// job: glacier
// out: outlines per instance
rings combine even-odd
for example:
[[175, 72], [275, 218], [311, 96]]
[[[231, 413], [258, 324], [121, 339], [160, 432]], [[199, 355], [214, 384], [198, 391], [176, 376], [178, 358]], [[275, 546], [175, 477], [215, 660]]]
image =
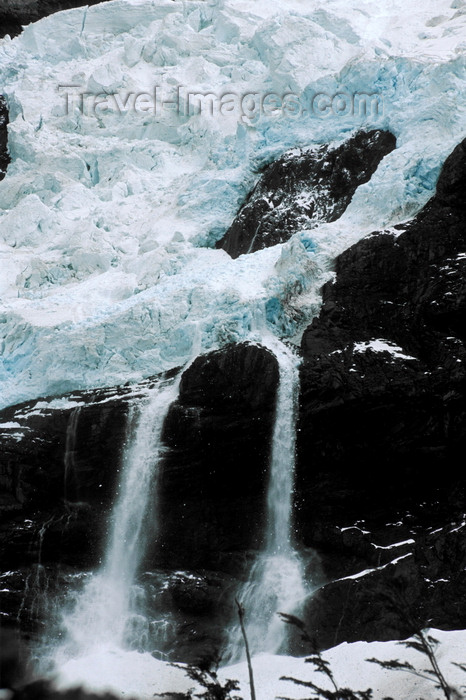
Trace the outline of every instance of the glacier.
[[[237, 0], [114, 0], [100, 5], [61, 12], [28, 26], [19, 37], [0, 39], [1, 91], [8, 103], [10, 164], [0, 187], [0, 408], [43, 395], [136, 381], [186, 363], [199, 341], [202, 352], [246, 338], [259, 340], [258, 319], [266, 315], [269, 332], [295, 342], [304, 326], [319, 310], [321, 285], [332, 276], [332, 261], [337, 254], [373, 230], [391, 227], [413, 216], [432, 195], [441, 164], [465, 132], [465, 94], [466, 4], [463, 0], [410, 0], [408, 21], [405, 1], [393, 0], [379, 7], [366, 0], [351, 8], [345, 0], [329, 0], [324, 9], [315, 1], [289, 0], [279, 3]], [[291, 148], [307, 148], [344, 140], [360, 128], [387, 128], [396, 135], [398, 147], [384, 159], [369, 182], [359, 187], [340, 220], [297, 232], [289, 242], [234, 259], [215, 247], [258, 177], [259, 169]], [[383, 97], [383, 112], [361, 116], [353, 114], [264, 114], [250, 120], [243, 114], [185, 114], [185, 110], [163, 109], [158, 114], [114, 107], [83, 114], [77, 104], [67, 111], [62, 85], [77, 85], [85, 92], [103, 95], [153, 93], [155, 85], [169, 101], [180, 86], [193, 92], [298, 95], [375, 92]]]

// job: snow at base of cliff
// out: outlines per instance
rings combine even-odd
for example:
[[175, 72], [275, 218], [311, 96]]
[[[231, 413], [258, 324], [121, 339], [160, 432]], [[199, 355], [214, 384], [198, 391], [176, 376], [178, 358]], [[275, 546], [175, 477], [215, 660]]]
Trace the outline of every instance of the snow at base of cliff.
[[[380, 661], [396, 660], [411, 664], [416, 671], [431, 670], [428, 660], [424, 655], [397, 642], [356, 642], [342, 644], [322, 653], [323, 658], [328, 661], [338, 687], [358, 691], [373, 690], [373, 700], [382, 700], [390, 697], [396, 700], [439, 700], [440, 692], [426, 675], [422, 678], [405, 671], [384, 669], [367, 659], [375, 658]], [[66, 688], [84, 684], [89, 690], [112, 691], [119, 697], [129, 697], [133, 694], [144, 700], [168, 693], [185, 693], [196, 684], [189, 680], [183, 670], [156, 659], [150, 655], [113, 649], [103, 649], [84, 659], [72, 660], [59, 670], [56, 680], [59, 687]], [[292, 700], [303, 700], [310, 697], [311, 690], [280, 678], [285, 676], [304, 681], [311, 681], [325, 690], [335, 690], [328, 679], [302, 658], [262, 654], [253, 658], [252, 662], [257, 700], [271, 700], [282, 697]], [[464, 697], [466, 674], [456, 664], [464, 664], [464, 650], [466, 646], [466, 631], [428, 631], [439, 643], [435, 653], [441, 671], [449, 684], [458, 693], [451, 698]], [[219, 669], [219, 678], [223, 682], [227, 679], [238, 680], [240, 685], [239, 697], [250, 698], [248, 671], [245, 663]]]
[[[27, 27], [20, 37], [0, 40], [1, 87], [10, 108], [9, 143], [12, 161], [0, 190], [0, 407], [47, 394], [139, 380], [187, 361], [195, 349], [210, 350], [232, 340], [259, 339], [262, 325], [282, 337], [294, 338], [319, 309], [321, 284], [330, 277], [333, 257], [373, 229], [386, 228], [413, 215], [431, 197], [442, 162], [465, 133], [465, 0], [391, 0], [387, 2], [330, 0], [324, 4], [306, 0], [265, 1], [115, 0], [101, 5], [62, 12]], [[214, 249], [257, 177], [258, 168], [290, 149], [341, 141], [360, 128], [388, 128], [397, 136], [398, 148], [384, 159], [370, 182], [360, 187], [341, 220], [297, 233], [289, 242], [233, 260], [223, 251]], [[215, 115], [186, 110], [187, 92], [246, 95], [297, 95], [300, 112], [253, 110], [250, 97], [243, 107]], [[340, 92], [351, 95], [362, 92], [380, 95], [384, 109], [364, 115], [323, 111], [301, 109], [316, 94], [332, 96]], [[66, 91], [99, 95], [100, 108], [81, 111], [78, 98], [65, 111]], [[282, 312], [267, 318], [267, 303], [276, 298]], [[152, 107], [147, 97], [131, 108], [131, 100], [140, 94], [155, 95]], [[179, 106], [154, 104], [179, 99]]]

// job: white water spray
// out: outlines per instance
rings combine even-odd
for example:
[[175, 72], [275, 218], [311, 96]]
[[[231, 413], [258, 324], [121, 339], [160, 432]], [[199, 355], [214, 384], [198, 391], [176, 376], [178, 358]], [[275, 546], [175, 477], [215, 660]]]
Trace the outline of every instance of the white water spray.
[[74, 611], [65, 617], [66, 641], [55, 653], [55, 662], [59, 668], [70, 659], [89, 658], [106, 650], [124, 649], [132, 647], [131, 631], [138, 630], [137, 617], [131, 610], [131, 594], [137, 571], [145, 550], [144, 527], [150, 496], [156, 498], [158, 469], [163, 453], [161, 437], [164, 421], [171, 403], [177, 398], [179, 383], [179, 379], [169, 382], [161, 382], [152, 392], [146, 405], [141, 409], [136, 431], [124, 458], [122, 478], [119, 489], [117, 502], [113, 511], [111, 529], [106, 558], [101, 571], [91, 579], [78, 599]]
[[[261, 343], [273, 352], [277, 359], [279, 367], [279, 384], [276, 403], [267, 500], [267, 517], [265, 546], [252, 567], [248, 581], [238, 596], [245, 608], [247, 621], [247, 634], [252, 653], [265, 652], [275, 653], [279, 652], [286, 638], [286, 626], [278, 617], [277, 612], [299, 613], [299, 607], [307, 594], [303, 579], [302, 562], [292, 546], [291, 533], [291, 520], [294, 483], [297, 407], [299, 376], [298, 369], [299, 360], [280, 340], [266, 335]], [[232, 629], [227, 650], [227, 662], [235, 662], [242, 657], [244, 647], [240, 627], [236, 626]]]

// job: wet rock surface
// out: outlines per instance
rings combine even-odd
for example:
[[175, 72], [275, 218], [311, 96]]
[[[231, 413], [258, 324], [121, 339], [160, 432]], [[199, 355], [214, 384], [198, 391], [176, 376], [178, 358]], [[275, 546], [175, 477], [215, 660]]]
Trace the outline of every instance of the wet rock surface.
[[315, 150], [295, 149], [286, 153], [282, 157], [265, 167], [259, 180], [222, 239], [217, 243], [217, 247], [226, 250], [233, 258], [284, 242], [300, 229], [314, 227], [317, 223], [334, 221], [343, 214], [358, 186], [369, 180], [382, 158], [395, 148], [396, 140], [391, 132], [376, 130], [359, 132], [337, 147], [325, 145]]

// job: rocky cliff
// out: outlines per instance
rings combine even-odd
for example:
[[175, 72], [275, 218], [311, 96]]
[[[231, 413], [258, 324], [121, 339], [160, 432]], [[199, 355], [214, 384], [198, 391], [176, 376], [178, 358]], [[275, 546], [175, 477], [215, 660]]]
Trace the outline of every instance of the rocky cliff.
[[334, 221], [342, 215], [350, 202], [358, 186], [368, 181], [375, 171], [382, 158], [395, 148], [396, 142], [394, 135], [385, 130], [360, 131], [338, 146], [324, 145], [316, 149], [294, 149], [265, 167], [258, 182], [247, 198], [225, 235], [217, 242], [217, 247], [226, 250], [233, 258], [284, 242], [299, 230], [312, 228], [319, 223]]
[[[319, 547], [329, 576], [348, 576], [348, 568], [333, 569], [331, 561], [343, 562], [347, 554], [361, 553], [360, 568], [374, 571], [324, 588], [309, 604], [308, 615], [327, 645], [347, 639], [383, 639], [413, 631], [407, 610], [420, 622], [463, 627], [466, 620], [457, 603], [465, 591], [464, 560], [464, 511], [465, 477], [462, 466], [466, 443], [466, 208], [466, 142], [462, 142], [446, 160], [433, 198], [413, 220], [393, 228], [371, 234], [338, 257], [335, 264], [336, 280], [324, 287], [322, 311], [303, 335], [296, 508], [298, 532], [304, 543]], [[405, 614], [389, 612], [387, 601], [398, 587], [406, 591]], [[341, 526], [357, 525], [342, 532]], [[329, 531], [321, 523], [333, 524]]]
[[256, 345], [239, 344], [198, 358], [183, 375], [178, 401], [172, 406], [166, 420], [164, 440], [168, 448], [160, 482], [160, 540], [163, 544], [162, 560], [167, 566], [198, 567], [216, 567], [234, 573], [241, 569], [240, 553], [259, 548], [263, 535], [263, 518], [274, 414], [274, 406], [278, 380], [278, 369], [275, 357], [268, 351]]

